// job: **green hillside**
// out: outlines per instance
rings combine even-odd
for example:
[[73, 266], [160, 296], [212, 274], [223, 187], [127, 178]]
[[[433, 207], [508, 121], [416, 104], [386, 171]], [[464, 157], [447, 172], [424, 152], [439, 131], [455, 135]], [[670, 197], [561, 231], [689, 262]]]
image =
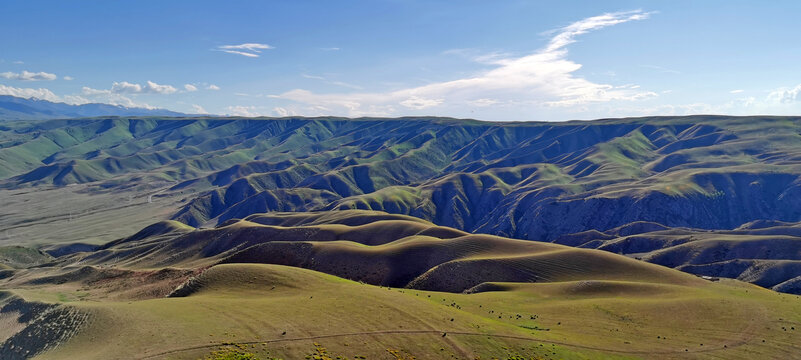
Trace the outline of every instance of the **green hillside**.
[[[765, 220], [792, 222], [801, 221], [801, 166], [801, 118], [792, 117], [745, 117], [693, 116], [614, 119], [592, 121], [501, 123], [441, 118], [361, 119], [327, 118], [135, 118], [119, 117], [2, 123], [0, 136], [0, 187], [15, 206], [0, 209], [1, 241], [7, 245], [39, 246], [75, 242], [99, 244], [119, 238], [155, 221], [171, 219], [193, 226], [211, 226], [265, 212], [362, 209], [409, 215], [463, 231], [599, 248], [706, 275], [735, 277], [785, 291], [798, 292], [795, 246], [778, 245], [787, 238], [759, 238], [759, 248], [781, 247], [781, 251], [753, 256], [749, 253], [724, 257], [686, 255], [703, 248], [713, 253], [732, 247], [720, 230], [732, 230], [750, 222]], [[639, 250], [608, 241], [619, 236], [608, 232], [636, 222], [654, 222], [667, 227], [717, 231], [704, 237], [711, 240], [682, 247], [658, 237], [638, 237]], [[561, 240], [578, 233], [582, 239], [595, 232], [604, 233], [579, 244]], [[24, 210], [36, 203], [36, 213]]]
[[0, 353], [11, 359], [35, 355], [43, 359], [82, 358], [192, 359], [236, 354], [264, 359], [282, 358], [401, 359], [422, 358], [487, 359], [708, 358], [749, 359], [754, 357], [787, 358], [800, 351], [801, 302], [795, 297], [733, 280], [708, 281], [682, 272], [603, 251], [469, 233], [401, 215], [355, 210], [331, 212], [258, 214], [211, 229], [195, 229], [170, 221], [153, 224], [136, 234], [93, 250], [61, 255], [52, 266], [22, 270], [13, 277], [0, 280], [0, 317], [14, 326], [0, 328]]
[[[202, 192], [174, 217], [193, 225], [266, 211], [359, 208], [405, 213], [464, 229], [540, 240], [589, 229], [604, 230], [638, 220], [664, 222], [671, 226], [730, 229], [756, 219], [798, 220], [791, 194], [797, 189], [798, 118], [682, 117], [555, 123], [490, 123], [444, 119], [352, 120], [331, 118], [239, 120], [171, 120], [119, 118], [12, 124], [13, 140], [3, 144], [0, 157], [6, 187], [48, 184], [62, 185], [102, 181], [113, 187], [129, 181], [177, 181], [176, 189]], [[606, 209], [626, 216], [594, 217], [594, 223], [579, 225], [573, 220], [555, 226], [548, 214], [576, 213], [575, 217]], [[667, 202], [673, 210], [664, 215], [646, 206], [649, 202]], [[741, 206], [744, 199], [755, 196], [766, 202], [756, 208]], [[559, 200], [554, 208], [542, 203], [542, 198]], [[542, 212], [532, 223], [520, 220]], [[503, 211], [481, 213], [482, 208], [499, 208]], [[739, 211], [718, 211], [737, 206]]]

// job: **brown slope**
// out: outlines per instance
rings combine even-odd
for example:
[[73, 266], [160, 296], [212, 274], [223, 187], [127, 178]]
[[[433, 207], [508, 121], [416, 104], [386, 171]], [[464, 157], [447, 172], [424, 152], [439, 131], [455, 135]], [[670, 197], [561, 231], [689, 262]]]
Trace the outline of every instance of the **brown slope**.
[[[82, 264], [113, 265], [136, 268], [177, 267], [199, 267], [219, 263], [260, 263], [286, 265], [305, 268], [377, 285], [457, 292], [463, 291], [485, 282], [545, 282], [587, 280], [641, 281], [671, 284], [690, 284], [702, 282], [693, 276], [603, 251], [570, 248], [562, 245], [511, 239], [488, 235], [467, 234], [421, 221], [410, 221], [404, 218], [387, 214], [343, 211], [335, 214], [309, 214], [318, 224], [292, 227], [264, 225], [245, 220], [216, 228], [186, 232], [182, 228], [180, 234], [161, 234], [141, 239], [135, 237], [94, 252], [69, 258]], [[320, 223], [322, 218], [330, 215], [331, 221], [358, 223], [357, 219], [366, 215], [374, 219], [396, 219], [374, 221], [354, 226], [337, 223]], [[285, 216], [289, 222], [297, 221], [298, 214], [271, 214], [272, 218]]]

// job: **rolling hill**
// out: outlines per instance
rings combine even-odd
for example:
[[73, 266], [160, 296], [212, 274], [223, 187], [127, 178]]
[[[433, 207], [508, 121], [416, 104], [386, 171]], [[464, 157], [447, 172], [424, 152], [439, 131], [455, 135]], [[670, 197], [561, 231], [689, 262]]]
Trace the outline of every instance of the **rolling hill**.
[[81, 358], [194, 359], [215, 354], [222, 356], [257, 356], [263, 359], [317, 357], [410, 359], [429, 357], [463, 359], [488, 358], [529, 359], [634, 358], [787, 358], [800, 351], [801, 305], [796, 296], [777, 293], [734, 280], [709, 281], [679, 271], [603, 251], [468, 233], [408, 216], [361, 210], [327, 212], [254, 214], [246, 219], [229, 221], [213, 229], [197, 229], [172, 221], [159, 222], [123, 239], [91, 249], [74, 249], [41, 266], [12, 270], [13, 275], [0, 280], [0, 321], [10, 325], [0, 328], [0, 354], [11, 360], [35, 355], [43, 359]]
[[[364, 209], [408, 215], [467, 232], [602, 249], [705, 275], [734, 277], [784, 291], [798, 293], [795, 234], [791, 226], [778, 227], [770, 236], [748, 237], [740, 233], [735, 242], [730, 232], [755, 221], [781, 221], [791, 223], [801, 220], [799, 150], [801, 146], [801, 117], [747, 117], [691, 116], [618, 119], [556, 123], [499, 123], [441, 118], [361, 119], [328, 118], [117, 118], [0, 122], [0, 187], [16, 204], [41, 203], [36, 219], [16, 208], [0, 209], [0, 223], [9, 234], [2, 239], [4, 245], [42, 245], [83, 241], [96, 245], [121, 237], [154, 221], [172, 219], [194, 227], [209, 227], [264, 212]], [[668, 240], [665, 234], [618, 234], [616, 228], [631, 232], [642, 222], [703, 235], [704, 241], [687, 242], [685, 234]], [[52, 203], [53, 198], [70, 199], [69, 203]]]
[[801, 294], [801, 281], [799, 277], [801, 224], [775, 221], [753, 221], [732, 230], [708, 230], [685, 228], [669, 228], [656, 223], [638, 222], [604, 232], [589, 231], [566, 235], [556, 239], [556, 243], [586, 248], [594, 248], [627, 255], [650, 262], [679, 269], [693, 274], [734, 278], [783, 292]]

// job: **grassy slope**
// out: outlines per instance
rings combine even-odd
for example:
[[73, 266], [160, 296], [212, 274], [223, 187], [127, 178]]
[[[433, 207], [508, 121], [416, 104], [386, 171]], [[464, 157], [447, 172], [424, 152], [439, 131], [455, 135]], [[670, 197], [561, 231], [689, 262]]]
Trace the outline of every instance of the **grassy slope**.
[[[558, 123], [493, 123], [447, 119], [223, 119], [110, 118], [9, 123], [0, 128], [0, 177], [8, 178], [0, 185], [9, 188], [36, 185], [18, 205], [0, 209], [0, 226], [12, 231], [0, 239], [5, 245], [73, 241], [102, 243], [156, 220], [171, 218], [193, 225], [214, 224], [260, 212], [360, 208], [407, 214], [466, 231], [537, 240], [551, 241], [563, 235], [592, 229], [602, 231], [639, 220], [707, 229], [732, 229], [745, 222], [765, 218], [795, 221], [801, 219], [800, 119], [788, 117], [726, 117], [698, 116], [624, 119]], [[44, 185], [62, 185], [92, 182], [82, 197], [73, 197], [61, 187], [49, 192], [38, 192]], [[47, 209], [39, 219], [30, 216], [29, 204], [43, 204]], [[129, 206], [119, 199], [137, 196], [136, 206]], [[73, 205], [80, 215], [77, 221], [68, 221]], [[52, 202], [70, 196], [70, 204]], [[801, 274], [789, 271], [786, 280]], [[146, 201], [153, 192], [156, 204]]]
[[4, 265], [10, 268], [21, 268], [33, 266], [49, 262], [53, 260], [53, 258], [47, 254], [37, 250], [30, 248], [18, 246], [0, 246], [0, 270]]
[[[154, 224], [132, 237], [108, 244], [90, 253], [80, 253], [59, 260], [61, 265], [111, 265], [139, 269], [170, 267], [203, 267], [218, 263], [268, 263], [303, 267], [377, 285], [461, 292], [487, 281], [536, 282], [570, 281], [586, 279], [629, 281], [635, 279], [657, 283], [690, 284], [702, 282], [693, 276], [601, 251], [578, 249], [560, 245], [466, 233], [405, 216], [363, 211], [342, 211], [333, 213], [277, 214], [257, 215], [213, 229], [191, 231], [168, 222]], [[263, 225], [277, 223], [296, 226]]]
[[710, 231], [684, 228], [668, 228], [654, 224], [631, 225], [627, 228], [614, 229], [605, 233], [597, 232], [588, 232], [568, 235], [557, 239], [556, 242], [576, 246], [606, 250], [611, 252], [624, 254], [662, 265], [680, 269], [694, 274], [735, 278], [779, 291], [794, 293], [799, 293], [801, 281], [798, 274], [801, 267], [801, 254], [798, 249], [801, 242], [801, 225], [797, 223], [789, 223], [766, 221], [747, 224], [739, 229]]
[[732, 282], [684, 286], [618, 282], [577, 282], [542, 284], [492, 284], [492, 291], [473, 294], [456, 294], [375, 287], [301, 269], [270, 265], [249, 265], [233, 264], [216, 266], [202, 276], [206, 282], [196, 293], [184, 298], [157, 299], [132, 302], [81, 303], [73, 305], [92, 314], [91, 324], [62, 346], [40, 357], [44, 359], [79, 358], [197, 358], [225, 344], [245, 344], [248, 351], [286, 358], [300, 358], [314, 352], [315, 341], [332, 353], [349, 357], [390, 358], [389, 349], [423, 358], [503, 358], [516, 354], [546, 358], [585, 359], [604, 357], [631, 358], [786, 358], [801, 350], [797, 345], [801, 330], [788, 330], [801, 322], [801, 303], [795, 298]]
[[[296, 214], [263, 214], [208, 230], [195, 230], [175, 222], [157, 223], [128, 238], [107, 245], [95, 251], [64, 256], [51, 267], [22, 270], [0, 284], [29, 301], [55, 303], [90, 320], [76, 326], [77, 332], [40, 357], [45, 358], [195, 358], [235, 343], [259, 355], [298, 359], [315, 352], [316, 342], [330, 353], [347, 357], [392, 358], [389, 349], [420, 358], [505, 358], [513, 356], [572, 359], [617, 358], [785, 358], [801, 350], [797, 341], [801, 334], [801, 303], [796, 296], [779, 294], [733, 280], [709, 282], [685, 273], [601, 251], [481, 235], [469, 235], [415, 218], [368, 211], [346, 211]], [[359, 282], [305, 269], [271, 264], [244, 264], [239, 261], [291, 264], [363, 281]], [[165, 294], [192, 275], [196, 276], [172, 297], [164, 298]], [[368, 284], [398, 284], [392, 289]], [[269, 251], [257, 251], [264, 246], [277, 246]], [[0, 321], [10, 316], [0, 309]]]

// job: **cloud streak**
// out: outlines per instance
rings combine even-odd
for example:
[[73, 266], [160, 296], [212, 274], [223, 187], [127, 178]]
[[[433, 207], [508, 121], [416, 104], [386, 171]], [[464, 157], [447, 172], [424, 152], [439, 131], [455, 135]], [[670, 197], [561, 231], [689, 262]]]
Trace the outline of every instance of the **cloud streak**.
[[172, 94], [177, 92], [176, 88], [170, 85], [162, 85], [148, 80], [145, 84], [132, 83], [124, 81], [120, 82], [114, 82], [110, 89], [95, 89], [88, 87], [83, 87], [82, 91], [86, 95], [117, 94]]
[[302, 77], [309, 79], [319, 80], [328, 84], [344, 87], [359, 90], [363, 88], [360, 86], [340, 81], [333, 81], [329, 80], [325, 77], [321, 76], [306, 74], [301, 74]]
[[227, 53], [239, 55], [247, 57], [255, 58], [259, 57], [263, 50], [273, 49], [274, 47], [267, 44], [255, 43], [245, 43], [237, 45], [224, 45], [218, 46], [215, 50]]
[[793, 103], [797, 101], [801, 101], [801, 83], [793, 88], [781, 88], [771, 91], [768, 97], [771, 101], [779, 103]]
[[0, 95], [7, 95], [24, 98], [33, 98], [45, 100], [53, 102], [63, 102], [75, 105], [88, 103], [90, 101], [83, 97], [74, 95], [58, 96], [50, 90], [46, 88], [19, 88], [0, 84]]
[[0, 73], [0, 77], [11, 80], [30, 81], [50, 81], [58, 79], [55, 74], [44, 72], [35, 72], [23, 71], [19, 73], [11, 72], [6, 72]]
[[491, 66], [492, 68], [469, 77], [408, 88], [390, 92], [368, 93], [334, 93], [320, 94], [302, 89], [294, 89], [271, 97], [290, 101], [306, 107], [297, 110], [302, 114], [306, 108], [354, 116], [375, 115], [391, 115], [411, 111], [452, 110], [467, 107], [516, 107], [528, 112], [543, 108], [562, 107], [613, 101], [629, 101], [645, 99], [657, 96], [654, 92], [639, 90], [637, 86], [615, 86], [595, 83], [574, 74], [582, 65], [567, 59], [567, 46], [575, 42], [578, 36], [597, 30], [622, 23], [647, 19], [651, 13], [636, 11], [609, 13], [584, 19], [547, 33], [551, 37], [543, 48], [527, 55], [516, 57], [500, 53], [477, 57], [473, 60]]

